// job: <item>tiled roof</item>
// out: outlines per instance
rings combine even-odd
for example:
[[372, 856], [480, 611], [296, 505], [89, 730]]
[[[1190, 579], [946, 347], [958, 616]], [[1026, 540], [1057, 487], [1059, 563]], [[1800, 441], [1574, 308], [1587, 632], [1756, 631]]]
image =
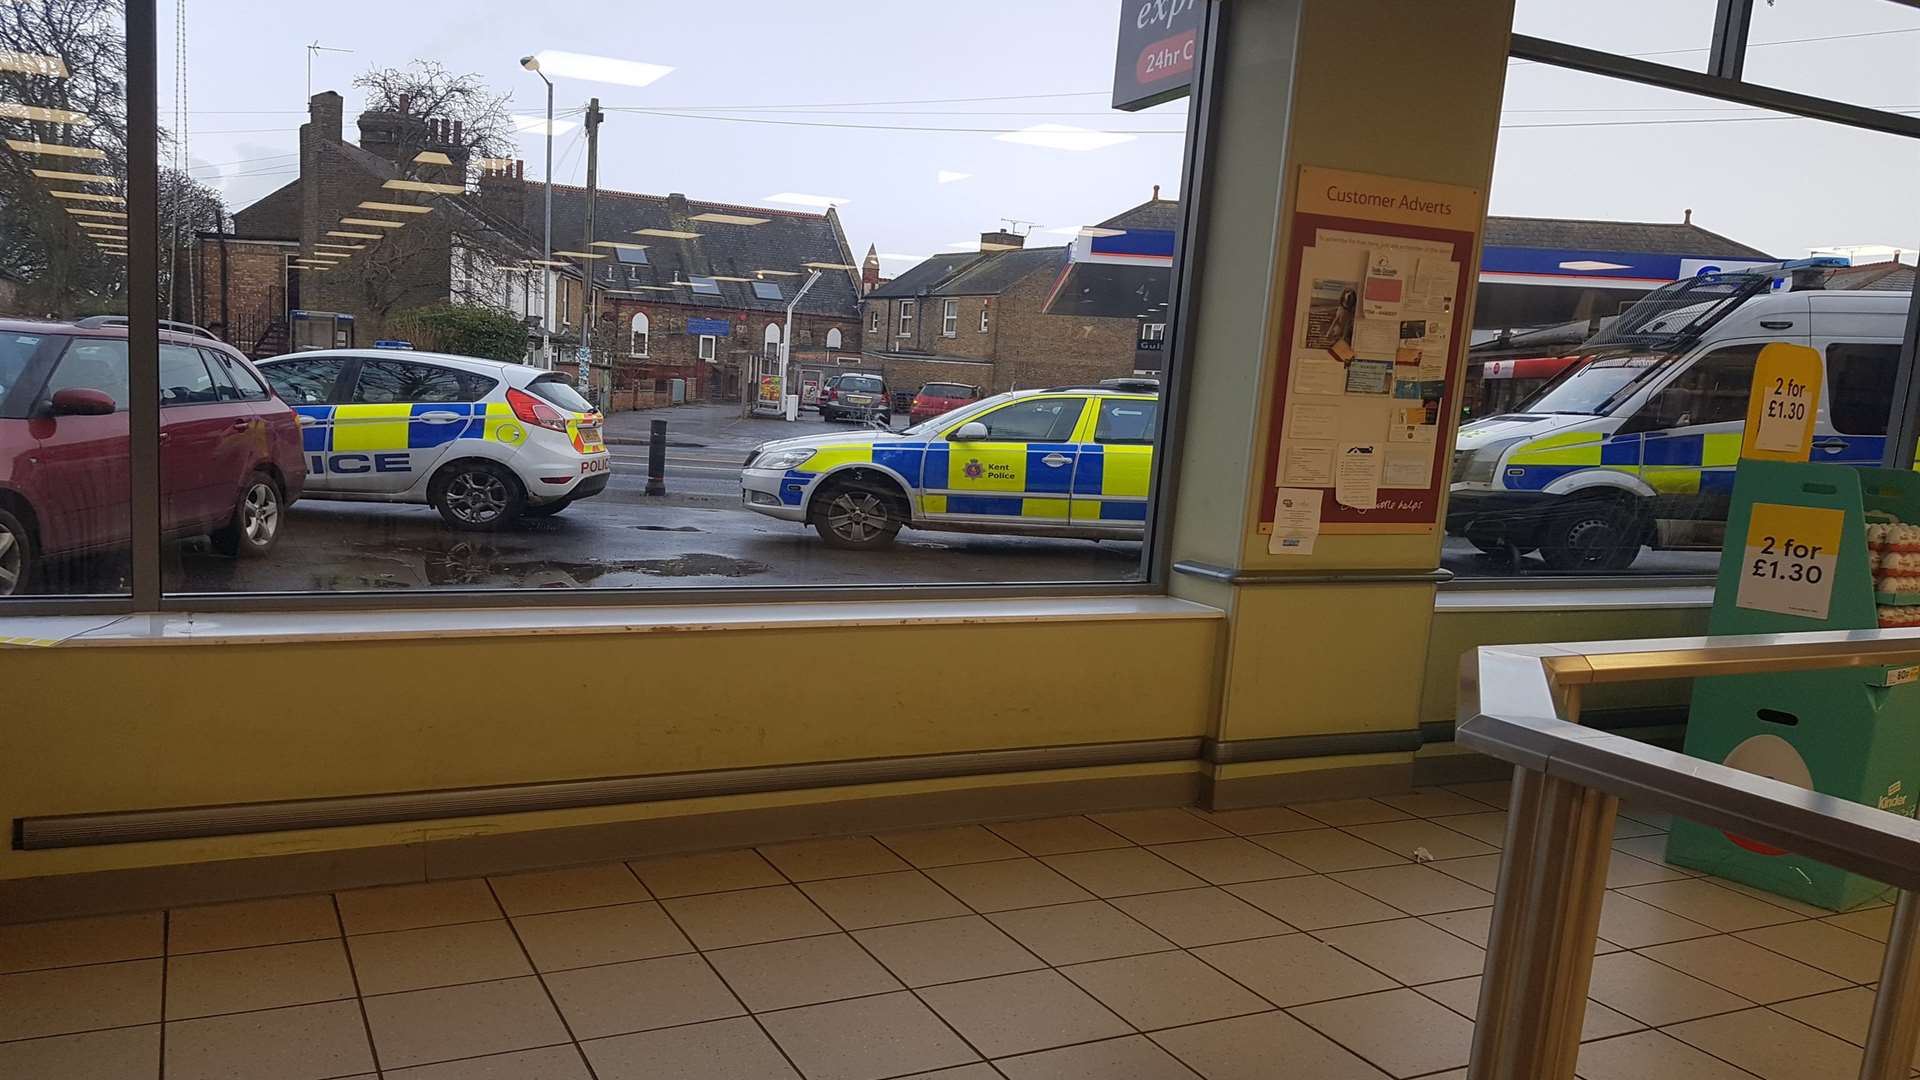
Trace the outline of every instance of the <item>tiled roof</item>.
[[1180, 225], [1180, 204], [1178, 200], [1152, 199], [1099, 223], [1102, 228], [1129, 228], [1177, 231]]
[[1059, 246], [1015, 250], [937, 255], [924, 261], [869, 295], [875, 298], [911, 298], [928, 295], [956, 296], [998, 295], [1035, 272], [1043, 269], [1056, 270], [1066, 265], [1068, 248]]
[[900, 275], [883, 284], [868, 295], [873, 298], [913, 298], [930, 292], [934, 286], [960, 272], [984, 257], [983, 253], [961, 252], [937, 255], [924, 260]]
[[1769, 254], [1689, 223], [1624, 222], [1599, 220], [1488, 216], [1483, 240], [1487, 245], [1562, 250], [1582, 250], [1724, 258], [1771, 259]]

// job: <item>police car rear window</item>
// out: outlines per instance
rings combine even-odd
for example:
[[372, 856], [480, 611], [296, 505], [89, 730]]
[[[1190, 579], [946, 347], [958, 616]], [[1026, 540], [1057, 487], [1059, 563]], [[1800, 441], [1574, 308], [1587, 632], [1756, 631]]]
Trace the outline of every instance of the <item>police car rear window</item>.
[[593, 410], [592, 404], [575, 390], [572, 384], [561, 375], [542, 375], [527, 386], [530, 391], [565, 410], [576, 412], [588, 412]]

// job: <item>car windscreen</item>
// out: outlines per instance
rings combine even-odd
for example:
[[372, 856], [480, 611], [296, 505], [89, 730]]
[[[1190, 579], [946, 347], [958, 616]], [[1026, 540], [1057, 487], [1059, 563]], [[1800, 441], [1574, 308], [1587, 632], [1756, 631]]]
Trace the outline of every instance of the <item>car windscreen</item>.
[[877, 393], [883, 389], [881, 380], [875, 377], [867, 376], [844, 376], [837, 387], [844, 392]]
[[926, 396], [944, 398], [964, 398], [970, 395], [971, 388], [962, 384], [940, 383], [929, 383], [922, 387], [921, 394]]
[[29, 363], [43, 340], [43, 336], [27, 334], [8, 334], [0, 337], [0, 400], [4, 400], [23, 378]]
[[527, 386], [530, 391], [551, 403], [571, 412], [591, 412], [595, 407], [585, 398], [562, 375], [542, 375]]
[[1571, 366], [1514, 411], [1529, 414], [1605, 415], [1673, 359], [1670, 354], [1634, 354], [1599, 356]]

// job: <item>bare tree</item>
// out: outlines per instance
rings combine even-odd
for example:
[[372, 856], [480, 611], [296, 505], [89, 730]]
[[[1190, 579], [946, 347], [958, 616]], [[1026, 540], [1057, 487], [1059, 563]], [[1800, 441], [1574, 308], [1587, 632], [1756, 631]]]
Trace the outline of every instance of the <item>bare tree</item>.
[[[455, 74], [435, 61], [417, 60], [405, 68], [373, 68], [354, 80], [354, 85], [365, 93], [365, 111], [403, 117], [414, 122], [397, 126], [407, 158], [430, 143], [455, 148], [448, 153], [458, 161], [464, 156], [470, 170], [478, 169], [481, 160], [510, 154], [515, 141], [510, 112], [511, 94], [496, 94], [477, 73]], [[436, 138], [427, 121], [443, 122]]]

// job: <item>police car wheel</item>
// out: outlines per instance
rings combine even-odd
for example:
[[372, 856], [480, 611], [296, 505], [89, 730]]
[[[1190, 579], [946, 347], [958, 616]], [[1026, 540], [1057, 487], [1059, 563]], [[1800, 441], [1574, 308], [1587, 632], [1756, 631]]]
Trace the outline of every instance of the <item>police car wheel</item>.
[[521, 515], [525, 508], [525, 494], [517, 478], [499, 466], [487, 461], [471, 461], [454, 464], [435, 477], [429, 499], [448, 523], [458, 529], [480, 531], [502, 527]]
[[828, 491], [812, 514], [813, 524], [820, 537], [832, 546], [850, 549], [869, 549], [884, 546], [892, 542], [903, 524], [902, 518], [889, 494], [866, 486], [847, 485]]
[[1549, 522], [1542, 538], [1541, 553], [1549, 567], [1557, 571], [1615, 571], [1625, 569], [1637, 558], [1641, 544], [1637, 519], [1630, 509], [1612, 503], [1596, 501], [1577, 505], [1562, 512]]
[[24, 592], [29, 584], [35, 564], [33, 535], [21, 520], [12, 514], [0, 509], [0, 597]]
[[279, 539], [284, 507], [278, 484], [266, 472], [256, 472], [250, 478], [236, 506], [230, 523], [209, 535], [214, 549], [225, 556], [238, 558], [262, 556], [271, 551]]

